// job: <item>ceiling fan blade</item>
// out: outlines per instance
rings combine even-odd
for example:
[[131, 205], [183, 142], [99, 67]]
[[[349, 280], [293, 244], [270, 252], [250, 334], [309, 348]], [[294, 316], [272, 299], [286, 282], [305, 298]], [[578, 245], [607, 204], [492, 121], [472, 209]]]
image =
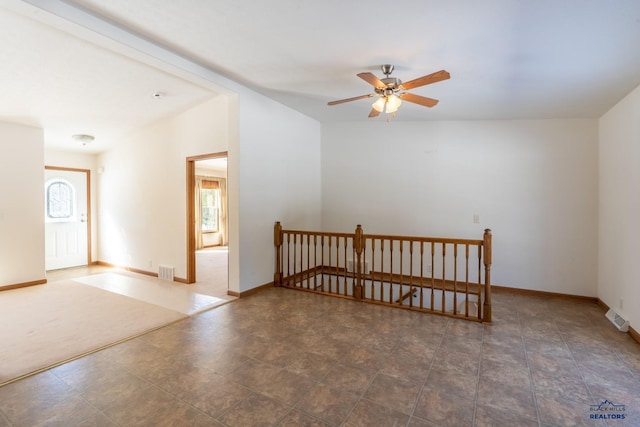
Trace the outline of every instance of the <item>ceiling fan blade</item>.
[[368, 116], [370, 118], [377, 117], [380, 113], [380, 112], [374, 109], [372, 109]]
[[448, 79], [450, 78], [450, 74], [446, 70], [441, 70], [436, 72], [401, 84], [401, 88], [407, 90], [418, 87]]
[[356, 75], [366, 81], [375, 87], [375, 88], [382, 89], [386, 88], [386, 85], [373, 74], [369, 72], [363, 72]]
[[403, 101], [405, 101], [421, 105], [427, 107], [432, 107], [436, 105], [439, 101], [435, 99], [421, 96], [409, 93], [404, 93], [400, 95], [400, 96]]
[[335, 105], [348, 102], [366, 98], [369, 98], [374, 96], [374, 94], [366, 94], [368, 95], [364, 95], [350, 98], [344, 99], [328, 102], [328, 105]]

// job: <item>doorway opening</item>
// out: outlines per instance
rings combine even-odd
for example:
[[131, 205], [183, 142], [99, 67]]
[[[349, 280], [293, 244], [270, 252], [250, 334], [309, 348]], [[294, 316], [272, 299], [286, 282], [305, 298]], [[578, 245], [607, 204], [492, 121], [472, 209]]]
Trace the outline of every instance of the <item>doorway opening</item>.
[[222, 152], [189, 157], [187, 159], [187, 279], [187, 283], [206, 283], [208, 294], [214, 293], [227, 294], [228, 288], [228, 242], [227, 197], [227, 168], [226, 164], [227, 152]]

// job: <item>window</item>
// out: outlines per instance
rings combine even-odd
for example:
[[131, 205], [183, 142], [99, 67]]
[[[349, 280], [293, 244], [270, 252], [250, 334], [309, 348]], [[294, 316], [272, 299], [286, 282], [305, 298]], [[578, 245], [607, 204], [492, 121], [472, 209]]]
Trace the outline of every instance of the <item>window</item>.
[[47, 181], [45, 188], [45, 211], [46, 220], [50, 222], [58, 222], [71, 221], [75, 220], [74, 192], [74, 188], [68, 181], [58, 178]]
[[218, 232], [220, 197], [219, 183], [216, 181], [204, 180], [202, 181], [201, 196], [201, 228], [202, 232]]

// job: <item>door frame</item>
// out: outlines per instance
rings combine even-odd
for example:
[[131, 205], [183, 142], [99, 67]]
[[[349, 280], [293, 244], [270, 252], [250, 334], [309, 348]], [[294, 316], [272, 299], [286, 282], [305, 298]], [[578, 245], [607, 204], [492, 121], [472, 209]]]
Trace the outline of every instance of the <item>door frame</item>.
[[195, 205], [195, 195], [193, 190], [195, 187], [195, 163], [200, 160], [205, 160], [219, 158], [224, 158], [228, 157], [228, 151], [213, 153], [187, 157], [186, 160], [186, 165], [187, 221], [187, 272], [186, 283], [190, 284], [196, 282], [196, 258]]
[[87, 243], [87, 265], [92, 265], [92, 239], [91, 226], [92, 222], [91, 207], [91, 169], [86, 169], [74, 168], [55, 166], [45, 165], [45, 170], [53, 170], [74, 172], [85, 173], [86, 179], [86, 205], [87, 219], [86, 223]]

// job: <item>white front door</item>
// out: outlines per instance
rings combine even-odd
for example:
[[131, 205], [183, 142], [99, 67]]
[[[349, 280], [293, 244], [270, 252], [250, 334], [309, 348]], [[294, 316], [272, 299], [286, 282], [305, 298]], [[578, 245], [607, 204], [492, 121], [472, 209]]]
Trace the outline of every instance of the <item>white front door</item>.
[[46, 168], [45, 173], [45, 242], [46, 270], [51, 270], [79, 266], [88, 265], [88, 232], [87, 191], [88, 171], [53, 169]]

